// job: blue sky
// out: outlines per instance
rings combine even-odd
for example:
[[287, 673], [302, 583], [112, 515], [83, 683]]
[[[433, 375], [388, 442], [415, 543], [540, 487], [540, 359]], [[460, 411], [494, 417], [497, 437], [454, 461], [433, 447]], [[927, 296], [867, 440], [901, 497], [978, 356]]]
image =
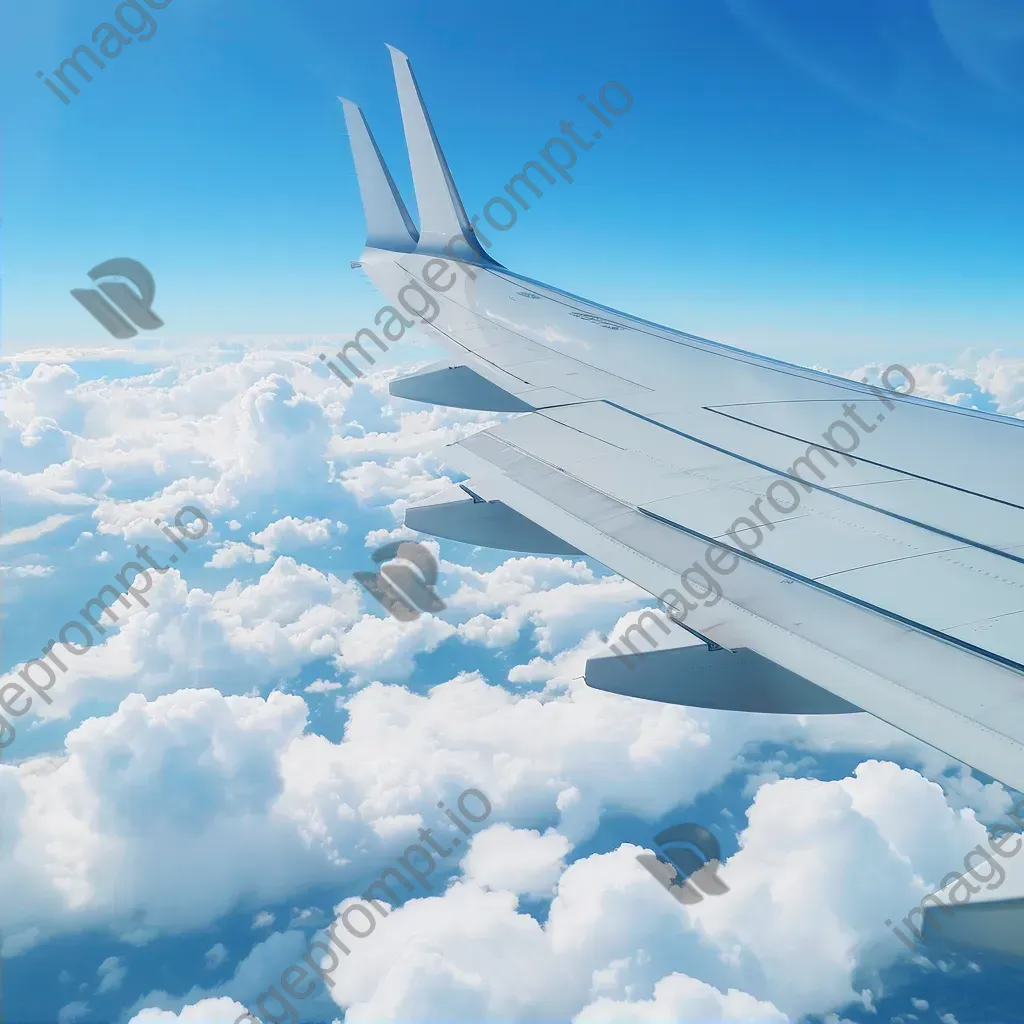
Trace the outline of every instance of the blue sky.
[[[435, 543], [446, 611], [398, 624], [351, 582], [379, 544], [403, 537], [403, 509], [460, 477], [443, 463], [442, 446], [494, 423], [492, 414], [423, 407], [387, 395], [387, 378], [440, 356], [424, 341], [405, 340], [351, 392], [322, 370], [312, 353], [369, 322], [383, 300], [348, 263], [359, 256], [365, 229], [337, 95], [361, 104], [409, 204], [414, 205], [385, 41], [408, 52], [467, 208], [474, 213], [568, 120], [593, 124], [580, 99], [615, 79], [632, 93], [634, 105], [492, 249], [509, 268], [675, 328], [858, 377], [895, 361], [909, 366], [921, 396], [1024, 416], [1021, 215], [1024, 12], [997, 0], [593, 4], [338, 4], [170, 0], [150, 41], [135, 40], [66, 106], [38, 81], [114, 13], [114, 0], [36, 0], [6, 9], [0, 27], [4, 176], [0, 407], [0, 573], [4, 640], [0, 687], [146, 543], [162, 564], [171, 546], [151, 521], [193, 503], [214, 525], [153, 586], [149, 605], [126, 616], [56, 684], [54, 706], [24, 718], [0, 768], [0, 911], [8, 1024], [228, 1024], [294, 961], [341, 901], [357, 894], [468, 786], [482, 788], [496, 808], [463, 860], [438, 872], [437, 896], [398, 908], [342, 969], [333, 1002], [320, 993], [301, 1007], [301, 1022], [464, 1019], [574, 1021], [706, 1019], [957, 1024], [1013, 1018], [1019, 1003], [1020, 965], [937, 946], [931, 963], [913, 958], [882, 923], [907, 912], [1013, 804], [1008, 791], [866, 715], [814, 720], [697, 711], [601, 694], [581, 685], [583, 664], [634, 619], [647, 596], [595, 563]], [[683, 912], [634, 862], [661, 827], [699, 821], [720, 837], [732, 893]], [[93, 265], [123, 255], [153, 271], [162, 330], [115, 344], [70, 296]]]
[[633, 7], [522, 2], [502, 13], [458, 0], [443, 5], [302, 3], [284, 14], [269, 0], [237, 4], [176, 0], [157, 14], [154, 37], [132, 43], [65, 107], [34, 75], [52, 69], [113, 12], [113, 3], [41, 0], [7, 10], [2, 46], [6, 136], [3, 336], [8, 347], [54, 339], [100, 342], [104, 335], [68, 296], [90, 267], [114, 254], [141, 259], [157, 277], [157, 311], [177, 336], [346, 333], [358, 328], [376, 301], [347, 261], [359, 255], [362, 223], [337, 94], [362, 104], [402, 187], [412, 197], [384, 40], [409, 51], [467, 206], [477, 210], [529, 157], [609, 79], [620, 79], [636, 97], [634, 107], [587, 156], [572, 187], [557, 187], [497, 245], [496, 255], [511, 267], [674, 326], [789, 358], [844, 366], [891, 352], [953, 359], [970, 346], [1019, 350], [1022, 256], [1014, 225], [1021, 214], [1022, 127], [1019, 8], [1000, 2], [810, 2], [647, 3]]

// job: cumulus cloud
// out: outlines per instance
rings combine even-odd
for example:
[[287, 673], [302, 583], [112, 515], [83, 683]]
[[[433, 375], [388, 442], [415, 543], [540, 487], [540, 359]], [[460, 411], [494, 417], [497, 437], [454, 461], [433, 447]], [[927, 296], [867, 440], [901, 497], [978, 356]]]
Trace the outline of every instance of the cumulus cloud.
[[90, 1010], [89, 1004], [83, 1001], [73, 1001], [64, 1006], [59, 1010], [57, 1020], [59, 1024], [72, 1024], [89, 1014]]
[[310, 515], [301, 519], [291, 516], [286, 516], [270, 524], [261, 531], [252, 534], [250, 539], [256, 544], [271, 551], [283, 551], [310, 546], [326, 544], [332, 537], [343, 534], [347, 531], [346, 524], [325, 518], [316, 519]]
[[[610, 1020], [609, 1001], [628, 1003], [656, 996], [660, 1006], [699, 1010], [708, 1007], [761, 1013], [753, 1019], [785, 1020], [777, 1009], [741, 992], [719, 991], [712, 985], [687, 978], [655, 988], [681, 961], [724, 978], [731, 971], [715, 964], [715, 951], [703, 950], [700, 938], [683, 911], [635, 862], [637, 848], [628, 845], [607, 854], [598, 854], [576, 861], [563, 872], [546, 918], [540, 921], [518, 909], [517, 897], [510, 891], [484, 889], [467, 881], [457, 881], [442, 895], [409, 901], [377, 922], [373, 934], [355, 943], [334, 972], [333, 996], [350, 1021], [421, 1019], [573, 1019]], [[642, 1002], [626, 1019], [644, 1019]], [[676, 1013], [666, 1019], [694, 1019], [690, 1014]]]
[[250, 534], [251, 545], [241, 541], [228, 541], [218, 546], [210, 560], [204, 565], [216, 568], [228, 568], [241, 564], [258, 564], [270, 561], [276, 551], [293, 551], [325, 544], [334, 537], [342, 535], [347, 531], [347, 525], [324, 518], [306, 517], [302, 519], [287, 516], [271, 523], [261, 531]]
[[305, 687], [303, 692], [308, 693], [326, 693], [341, 689], [343, 684], [339, 682], [322, 679], [317, 679]]
[[[307, 708], [299, 697], [278, 692], [263, 698], [222, 695], [211, 690], [182, 690], [150, 700], [137, 693], [125, 699], [113, 715], [89, 719], [68, 735], [65, 754], [0, 766], [7, 841], [0, 850], [0, 902], [5, 908], [5, 955], [11, 956], [55, 933], [105, 926], [140, 943], [159, 933], [204, 927], [245, 900], [265, 905], [315, 884], [344, 884], [408, 843], [431, 807], [472, 785], [488, 794], [496, 821], [530, 832], [503, 837], [522, 858], [518, 869], [486, 838], [470, 860], [477, 883], [540, 893], [550, 882], [565, 848], [592, 834], [604, 813], [629, 813], [653, 820], [715, 786], [732, 770], [737, 753], [780, 723], [725, 713], [697, 715], [689, 709], [617, 697], [578, 685], [540, 696], [516, 695], [468, 673], [421, 694], [374, 682], [347, 699], [345, 735], [339, 744], [305, 731]], [[938, 787], [891, 765], [884, 783], [822, 789], [875, 846], [876, 858], [888, 865], [887, 842], [898, 851], [894, 903], [876, 906], [864, 929], [876, 935], [882, 920], [915, 905], [926, 884], [957, 865], [985, 831], [970, 811], [952, 812]], [[774, 885], [785, 865], [787, 826], [773, 825], [763, 833], [774, 837], [750, 873]], [[809, 841], [827, 807], [812, 817], [800, 809], [811, 797], [793, 797]], [[774, 794], [801, 780], [785, 780], [757, 790], [752, 815]], [[865, 902], [838, 908], [837, 920], [868, 910]], [[832, 928], [836, 944], [849, 939], [849, 922]], [[791, 916], [768, 909], [764, 916], [777, 928]], [[753, 933], [743, 939], [751, 948], [766, 940]], [[828, 784], [802, 780], [813, 794]], [[836, 892], [853, 890], [837, 875]], [[789, 719], [788, 733], [800, 733], [800, 723]], [[869, 836], [881, 826], [886, 843]]]
[[[954, 367], [936, 362], [915, 363], [908, 367], [914, 378], [914, 394], [919, 397], [1013, 417], [1024, 417], [1024, 358], [1011, 356], [998, 352], [983, 357], [968, 351]], [[870, 383], [881, 386], [882, 382], [880, 376], [888, 364], [872, 363], [848, 373], [849, 377], [859, 380], [866, 376]], [[893, 381], [902, 389], [898, 376], [894, 375]]]
[[463, 865], [466, 876], [473, 884], [494, 889], [504, 889], [523, 896], [538, 898], [550, 896], [557, 880], [565, 867], [564, 860], [571, 848], [570, 841], [563, 835], [550, 829], [543, 834], [535, 830], [516, 829], [504, 824], [496, 824], [473, 837]]
[[549, 653], [581, 639], [603, 619], [607, 622], [622, 614], [623, 608], [651, 597], [636, 585], [617, 576], [598, 576], [584, 561], [555, 557], [524, 556], [510, 558], [490, 572], [482, 572], [445, 562], [441, 566], [442, 572], [459, 580], [458, 589], [446, 599], [453, 614], [466, 620], [459, 626], [459, 636], [489, 646], [503, 646], [513, 642], [527, 624], [535, 630], [538, 650]]
[[366, 534], [364, 541], [365, 547], [369, 549], [374, 549], [387, 543], [396, 541], [417, 540], [421, 536], [403, 524], [392, 529], [382, 528], [371, 530]]
[[[193, 566], [252, 571], [251, 581], [197, 586], [173, 568], [154, 581], [150, 604], [109, 625], [102, 644], [71, 663], [45, 713], [73, 717], [62, 750], [0, 766], [0, 903], [4, 908], [4, 955], [15, 956], [52, 936], [106, 928], [130, 943], [209, 927], [228, 912], [246, 914], [326, 884], [347, 895], [411, 840], [437, 803], [473, 784], [490, 796], [498, 821], [473, 837], [454, 885], [396, 909], [346, 961], [335, 996], [350, 1021], [439, 1016], [646, 1020], [694, 1016], [772, 1020], [873, 998], [854, 981], [908, 953], [883, 923], [900, 918], [983, 838], [982, 819], [1005, 811], [1006, 790], [948, 770], [950, 760], [864, 716], [803, 721], [699, 712], [589, 691], [578, 679], [587, 656], [604, 652], [601, 632], [620, 633], [647, 594], [579, 559], [516, 557], [485, 570], [441, 560], [446, 611], [399, 628], [354, 586], [291, 556], [335, 541], [346, 529], [332, 517], [338, 500], [362, 504], [369, 524], [350, 519], [369, 547], [406, 536], [399, 523], [404, 506], [450, 484], [436, 449], [494, 421], [490, 414], [414, 409], [383, 394], [384, 375], [349, 392], [285, 352], [263, 352], [119, 380], [83, 380], [70, 367], [40, 365], [26, 378], [4, 377], [0, 475], [15, 540], [48, 543], [70, 516], [90, 513], [96, 526], [87, 543], [163, 538], [153, 520], [197, 503], [239, 539], [225, 542], [215, 526]], [[682, 909], [638, 866], [631, 843], [567, 863], [608, 814], [655, 821], [736, 773], [747, 773], [748, 817], [725, 871], [729, 894]], [[135, 1006], [137, 1024], [233, 1022], [305, 946], [301, 931], [264, 935], [224, 986], [154, 997]], [[1013, 415], [1024, 415], [1024, 361], [991, 356], [912, 367], [921, 394]], [[475, 644], [495, 652], [531, 634], [536, 656], [507, 668], [517, 693], [466, 673], [419, 694], [397, 685], [442, 644]], [[256, 688], [285, 685], [318, 658], [354, 678], [338, 708], [347, 717], [340, 743], [308, 732], [306, 703], [295, 695], [243, 696]], [[869, 761], [846, 779], [793, 779], [812, 767], [799, 753], [850, 750], [895, 753], [945, 777], [946, 794], [914, 771]], [[122, 962], [110, 957], [98, 985], [113, 992]], [[61, 564], [41, 553], [7, 575]], [[768, 738], [795, 749], [763, 755], [750, 750]], [[320, 695], [346, 685], [317, 678], [304, 692]], [[219, 942], [204, 957], [213, 970], [228, 954]], [[312, 926], [312, 909], [294, 912], [290, 927]], [[78, 1001], [59, 1012], [69, 1022], [90, 1009]], [[378, 518], [389, 504], [393, 522], [367, 530]]]
[[120, 988], [128, 970], [123, 966], [119, 958], [114, 955], [105, 959], [99, 966], [97, 973], [100, 980], [97, 990], [97, 994], [115, 991]]
[[606, 807], [654, 817], [721, 780], [749, 733], [722, 728], [717, 744], [687, 710], [586, 691], [545, 699], [517, 696], [474, 675], [462, 675], [419, 696], [401, 687], [371, 683], [346, 701], [347, 724], [340, 744], [305, 732], [307, 708], [299, 697], [274, 691], [265, 699], [184, 689], [149, 700], [139, 693], [126, 697], [113, 715], [91, 718], [68, 734], [65, 755], [0, 765], [7, 841], [0, 850], [0, 903], [6, 907], [5, 955], [12, 955], [51, 934], [105, 925], [140, 941], [158, 933], [205, 926], [246, 898], [266, 905], [308, 885], [350, 878], [352, 857], [374, 861], [414, 832], [424, 812], [472, 784], [486, 793], [505, 820], [526, 828], [547, 820], [573, 841], [590, 833]]
[[788, 1018], [776, 1008], [745, 993], [732, 989], [725, 993], [696, 979], [680, 974], [671, 974], [655, 983], [653, 997], [648, 1000], [626, 1001], [602, 997], [591, 1003], [573, 1018], [574, 1024], [623, 1024], [628, 1021], [637, 1024], [657, 1024], [666, 1020], [775, 1021], [787, 1022]]
[[181, 1009], [180, 1013], [153, 1008], [145, 1008], [132, 1017], [128, 1024], [236, 1024], [238, 1018], [247, 1012], [246, 1007], [227, 996], [202, 1000]]
[[0, 566], [0, 574], [9, 576], [16, 579], [22, 578], [29, 579], [34, 578], [39, 579], [48, 577], [55, 571], [53, 566], [32, 563], [16, 566]]
[[228, 953], [227, 949], [223, 943], [219, 942], [204, 953], [204, 958], [207, 969], [215, 969], [221, 965], [226, 960]]
[[[943, 802], [940, 789], [914, 772], [889, 763], [866, 762], [850, 777], [834, 781], [784, 779], [761, 787], [750, 810], [738, 851], [720, 868], [729, 892], [685, 907], [672, 900], [635, 860], [640, 848], [629, 844], [577, 860], [560, 872], [551, 906], [540, 920], [520, 910], [516, 892], [523, 879], [510, 873], [508, 890], [498, 887], [502, 864], [493, 849], [485, 885], [470, 856], [463, 863], [466, 874], [441, 895], [411, 900], [376, 922], [372, 935], [353, 944], [334, 973], [333, 996], [351, 1021], [407, 1019], [410, 1015], [486, 1019], [573, 1019], [577, 1021], [696, 1019], [788, 1020], [858, 1001], [867, 1006], [882, 992], [854, 988], [858, 969], [876, 970], [909, 954], [883, 922], [919, 899], [925, 885], [920, 874], [944, 870], [984, 831], [971, 814], [956, 814]], [[474, 838], [474, 846], [490, 834], [508, 844], [509, 836], [494, 826]], [[523, 841], [536, 847], [538, 834]]]
[[[152, 991], [137, 999], [129, 1012], [135, 1012], [129, 1024], [220, 1024], [219, 1008], [230, 1009], [233, 1015], [224, 1019], [224, 1024], [235, 1024], [248, 1008], [265, 1015], [280, 1016], [280, 1007], [268, 990], [285, 969], [296, 963], [308, 947], [308, 941], [301, 931], [290, 930], [285, 932], [276, 932], [258, 942], [239, 963], [229, 979], [213, 987], [194, 986], [184, 995], [175, 996], [160, 990]], [[338, 1017], [336, 1005], [320, 991], [302, 1004], [305, 1018], [320, 1021]]]
[[209, 560], [203, 564], [207, 567], [218, 568], [231, 568], [237, 565], [246, 564], [259, 564], [268, 562], [274, 556], [270, 550], [254, 548], [244, 542], [234, 541], [228, 541], [218, 546]]
[[362, 502], [369, 502], [377, 497], [390, 500], [397, 516], [410, 503], [422, 500], [452, 485], [452, 480], [437, 473], [435, 460], [429, 456], [406, 456], [382, 465], [373, 461], [366, 461], [343, 471], [340, 479], [346, 490]]
[[[66, 670], [59, 674], [50, 691], [53, 704], [33, 703], [31, 713], [48, 718], [67, 717], [82, 701], [105, 702], [111, 707], [132, 691], [154, 696], [215, 679], [222, 692], [245, 692], [276, 677], [293, 675], [307, 662], [339, 653], [350, 625], [359, 618], [362, 591], [356, 586], [281, 555], [260, 579], [250, 584], [234, 582], [211, 594], [197, 588], [189, 588], [176, 569], [151, 573], [152, 589], [144, 595], [148, 606], [113, 604], [116, 624], [105, 613], [98, 620], [105, 633], [91, 649], [73, 657], [57, 647]], [[41, 665], [29, 668], [30, 677], [46, 682], [46, 673]], [[0, 678], [0, 685], [18, 678], [21, 664]]]
[[455, 634], [455, 628], [441, 619], [426, 613], [411, 622], [402, 622], [392, 617], [362, 616], [340, 639], [335, 664], [339, 671], [351, 672], [356, 683], [379, 679], [388, 681], [405, 679], [413, 672], [415, 654], [432, 652], [445, 640]]

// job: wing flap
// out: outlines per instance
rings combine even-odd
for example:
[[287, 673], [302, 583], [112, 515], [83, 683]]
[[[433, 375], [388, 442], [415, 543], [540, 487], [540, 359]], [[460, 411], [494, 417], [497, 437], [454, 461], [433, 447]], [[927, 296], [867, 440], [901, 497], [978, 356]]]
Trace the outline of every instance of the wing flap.
[[416, 401], [464, 409], [515, 413], [532, 411], [533, 407], [500, 387], [465, 365], [430, 368], [414, 374], [392, 380], [389, 384], [389, 393], [394, 396]]
[[745, 648], [731, 650], [724, 648], [710, 649], [705, 643], [627, 655], [592, 658], [587, 661], [584, 678], [588, 686], [617, 694], [700, 708], [758, 713], [811, 715], [855, 713], [861, 710], [824, 689]]
[[572, 556], [582, 554], [577, 549], [501, 502], [484, 500], [465, 487], [456, 485], [420, 503], [412, 505], [405, 512], [405, 524], [411, 529], [433, 536], [442, 537], [464, 543], [505, 550], [539, 554]]

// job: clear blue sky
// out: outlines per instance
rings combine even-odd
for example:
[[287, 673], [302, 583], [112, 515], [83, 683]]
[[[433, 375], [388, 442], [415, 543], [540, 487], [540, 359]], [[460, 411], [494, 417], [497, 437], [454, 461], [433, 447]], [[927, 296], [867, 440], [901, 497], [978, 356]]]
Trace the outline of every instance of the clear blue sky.
[[154, 15], [159, 29], [149, 41], [135, 40], [66, 106], [39, 81], [114, 14], [115, 0], [34, 0], [7, 6], [0, 36], [5, 142], [2, 328], [6, 350], [48, 342], [110, 340], [67, 293], [88, 284], [87, 269], [116, 255], [137, 258], [153, 270], [166, 336], [339, 333], [357, 330], [379, 305], [376, 294], [348, 265], [360, 252], [364, 226], [337, 94], [361, 103], [403, 190], [412, 198], [385, 41], [408, 51], [467, 207], [476, 212], [568, 118], [589, 118], [577, 97], [615, 78], [633, 92], [634, 106], [579, 163], [575, 184], [555, 186], [492, 250], [505, 265], [647, 318], [795, 360], [844, 369], [870, 358], [953, 358], [964, 349], [1022, 351], [1024, 300], [1021, 222], [1024, 173], [1024, 6], [990, 0], [803, 0], [555, 4], [528, 0], [501, 6], [452, 0], [441, 4], [175, 0]]

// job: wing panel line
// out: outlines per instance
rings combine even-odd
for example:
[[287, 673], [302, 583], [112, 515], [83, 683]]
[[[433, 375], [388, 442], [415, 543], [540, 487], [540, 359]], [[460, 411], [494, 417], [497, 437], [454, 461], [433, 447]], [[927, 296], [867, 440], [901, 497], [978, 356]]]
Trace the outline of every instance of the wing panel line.
[[786, 577], [870, 611], [941, 641], [963, 649], [970, 653], [1024, 674], [1024, 665], [1002, 655], [986, 650], [961, 639], [948, 635], [940, 630], [832, 587], [738, 548], [693, 530], [641, 507], [636, 510], [643, 515], [693, 537], [706, 541], [709, 545], [723, 547], [741, 557], [757, 563]]
[[[896, 472], [911, 478], [944, 487], [979, 498], [985, 499], [1023, 511], [1024, 507], [1013, 502], [956, 485], [863, 457], [850, 455], [867, 464]], [[719, 407], [703, 406], [705, 410], [757, 429], [803, 443], [819, 446], [818, 443], [725, 412]], [[822, 443], [819, 447], [837, 454], [848, 454]], [[778, 404], [797, 404], [786, 402], [777, 403], [745, 403], [749, 405]], [[1024, 427], [1024, 422], [1020, 422], [1020, 426]], [[813, 400], [817, 401], [832, 401], [830, 400]]]
[[860, 500], [840, 491], [811, 482], [789, 473], [702, 439], [638, 412], [629, 409], [611, 400], [601, 400], [605, 404], [631, 416], [698, 444], [784, 478], [858, 506], [968, 546], [1024, 565], [1024, 558], [980, 542]]

